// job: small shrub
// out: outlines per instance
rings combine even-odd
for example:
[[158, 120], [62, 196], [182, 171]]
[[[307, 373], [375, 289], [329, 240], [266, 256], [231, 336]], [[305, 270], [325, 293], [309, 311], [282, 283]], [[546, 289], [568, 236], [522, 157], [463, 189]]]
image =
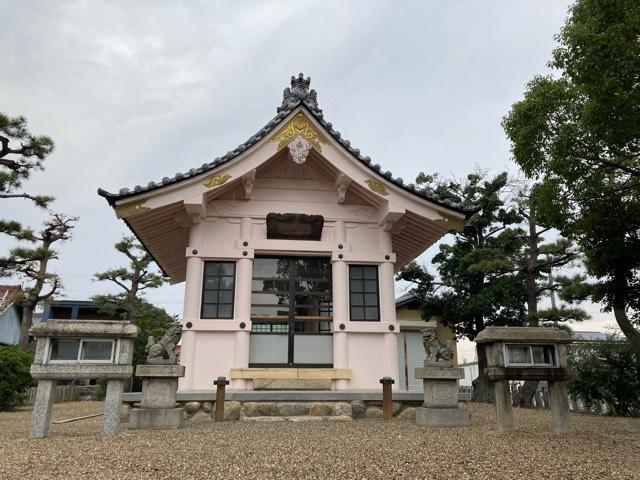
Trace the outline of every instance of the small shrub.
[[573, 372], [573, 377], [569, 385], [570, 395], [581, 399], [588, 408], [596, 407], [604, 403], [610, 406], [614, 414], [624, 416], [640, 416], [640, 345], [627, 341], [611, 341], [589, 344], [580, 344], [572, 347], [569, 359]]
[[31, 353], [22, 351], [14, 346], [0, 346], [0, 410], [10, 409], [23, 403], [26, 391], [30, 387], [36, 385], [30, 374], [30, 369], [33, 359]]

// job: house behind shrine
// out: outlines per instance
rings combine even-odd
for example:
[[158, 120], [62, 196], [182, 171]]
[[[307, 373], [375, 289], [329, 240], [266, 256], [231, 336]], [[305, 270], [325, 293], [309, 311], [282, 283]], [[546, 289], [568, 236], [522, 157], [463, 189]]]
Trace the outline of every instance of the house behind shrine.
[[145, 246], [172, 283], [185, 282], [181, 362], [187, 371], [179, 386], [181, 390], [212, 389], [212, 381], [219, 376], [231, 377], [231, 389], [249, 389], [277, 385], [278, 381], [306, 383], [318, 388], [347, 389], [378, 389], [381, 376], [399, 377], [397, 339], [399, 328], [395, 312], [394, 273], [451, 230], [461, 228], [470, 212], [461, 206], [430, 196], [382, 169], [366, 157], [325, 120], [314, 90], [309, 90], [310, 80], [301, 75], [292, 78], [275, 117], [244, 143], [214, 161], [175, 176], [115, 193], [98, 190]]

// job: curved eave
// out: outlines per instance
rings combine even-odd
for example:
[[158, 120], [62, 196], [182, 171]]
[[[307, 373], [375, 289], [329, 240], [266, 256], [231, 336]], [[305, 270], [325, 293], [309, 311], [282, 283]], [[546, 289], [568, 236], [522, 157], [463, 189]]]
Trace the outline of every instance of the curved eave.
[[99, 187], [98, 194], [106, 199], [111, 207], [115, 206], [116, 202], [127, 199], [132, 199], [137, 196], [158, 190], [170, 185], [178, 184], [202, 175], [212, 173], [247, 151], [256, 145], [275, 129], [282, 124], [285, 119], [299, 107], [303, 107], [322, 127], [324, 131], [352, 156], [382, 180], [415, 196], [440, 207], [462, 215], [467, 218], [479, 211], [479, 207], [470, 208], [431, 196], [425, 194], [412, 184], [404, 184], [401, 178], [394, 178], [390, 171], [382, 172], [380, 164], [372, 164], [371, 158], [360, 154], [360, 150], [351, 146], [350, 142], [342, 137], [339, 131], [335, 130], [330, 122], [325, 121], [321, 110], [303, 101], [291, 102], [258, 132], [242, 144], [222, 157], [217, 158], [212, 162], [190, 170], [185, 173], [177, 173], [172, 178], [166, 177], [159, 182], [150, 182], [145, 186], [138, 185], [131, 190], [123, 189], [118, 193], [111, 193]]

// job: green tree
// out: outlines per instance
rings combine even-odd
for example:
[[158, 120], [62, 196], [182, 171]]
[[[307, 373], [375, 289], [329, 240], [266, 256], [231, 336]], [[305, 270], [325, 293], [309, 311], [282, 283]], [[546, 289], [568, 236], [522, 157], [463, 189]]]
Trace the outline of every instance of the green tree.
[[571, 395], [583, 401], [586, 406], [590, 408], [605, 404], [611, 408], [613, 414], [627, 416], [640, 416], [640, 346], [634, 342], [624, 341], [614, 337], [611, 341], [580, 344], [572, 345], [570, 349], [569, 361], [573, 374], [569, 387], [569, 391]]
[[[555, 293], [563, 294], [565, 290], [583, 282], [584, 278], [580, 275], [553, 277], [552, 271], [576, 263], [579, 257], [579, 253], [574, 243], [569, 239], [560, 236], [551, 241], [546, 241], [543, 235], [551, 230], [550, 226], [539, 225], [535, 205], [530, 200], [529, 189], [525, 188], [518, 192], [515, 199], [517, 209], [523, 220], [521, 228], [513, 230], [517, 235], [520, 231], [524, 241], [522, 255], [514, 257], [516, 262], [512, 265], [506, 263], [497, 267], [509, 271], [519, 271], [524, 275], [527, 305], [527, 323], [529, 327], [555, 326], [568, 321], [581, 321], [590, 317], [584, 310], [566, 305], [556, 306]], [[532, 408], [534, 395], [538, 385], [538, 381], [525, 381], [514, 397], [514, 403], [521, 407]], [[540, 297], [548, 293], [551, 298], [551, 308], [539, 309]], [[485, 265], [484, 269], [491, 268], [491, 265]]]
[[[23, 181], [27, 180], [33, 171], [42, 170], [44, 160], [54, 149], [54, 142], [48, 136], [35, 136], [28, 131], [26, 118], [22, 116], [10, 117], [0, 112], [0, 199], [19, 198], [30, 200], [37, 206], [44, 208], [52, 201], [52, 197], [26, 193], [21, 190]], [[30, 238], [30, 230], [23, 231], [20, 223], [14, 220], [0, 219], [0, 233], [12, 233], [14, 237], [21, 233], [24, 238]], [[0, 270], [0, 275], [6, 275], [10, 272]], [[12, 144], [20, 143], [19, 147]]]
[[110, 306], [114, 309], [121, 309], [127, 312], [126, 320], [137, 325], [137, 319], [144, 291], [148, 289], [158, 288], [168, 281], [157, 271], [153, 264], [153, 259], [143, 246], [130, 236], [125, 236], [114, 246], [117, 250], [126, 256], [129, 262], [128, 267], [119, 267], [95, 274], [95, 279], [99, 281], [108, 281], [113, 283], [123, 290], [121, 293], [110, 295], [99, 295], [94, 297], [94, 301], [104, 308]]
[[[165, 310], [150, 303], [142, 299], [137, 304], [136, 318], [137, 320], [137, 326], [140, 332], [134, 343], [134, 349], [132, 365], [145, 364], [147, 355], [145, 349], [149, 335], [158, 338], [162, 336], [170, 324], [178, 321], [177, 316], [171, 316]], [[121, 313], [123, 320], [127, 320], [127, 313], [122, 304], [120, 305], [104, 296], [96, 296], [92, 298], [98, 304], [100, 311], [114, 315]], [[141, 391], [142, 381], [139, 377], [134, 377], [131, 385], [127, 385], [127, 390]], [[103, 397], [106, 392], [106, 382], [101, 382], [102, 392], [98, 395]]]
[[30, 352], [25, 352], [14, 346], [0, 346], [0, 410], [10, 409], [21, 404], [27, 389], [35, 384], [30, 374], [30, 367], [33, 359]]
[[564, 298], [590, 298], [603, 303], [605, 311], [612, 311], [623, 334], [634, 341], [640, 341], [640, 149], [640, 41], [640, 4], [634, 0], [578, 0], [571, 8], [565, 24], [556, 39], [560, 45], [554, 50], [550, 65], [560, 75], [534, 78], [527, 86], [523, 100], [515, 103], [502, 124], [510, 140], [514, 159], [528, 177], [536, 179], [537, 184], [532, 193], [532, 203], [545, 223], [556, 228], [566, 237], [575, 239], [585, 255], [587, 272], [596, 280], [568, 290]]
[[[49, 261], [59, 259], [58, 252], [52, 247], [58, 242], [62, 242], [70, 239], [77, 217], [69, 217], [62, 214], [53, 214], [49, 220], [45, 221], [43, 228], [40, 232], [36, 233], [31, 232], [29, 240], [32, 240], [33, 244], [27, 247], [20, 246], [10, 250], [8, 257], [0, 259], [0, 265], [13, 272], [23, 281], [27, 283], [19, 293], [18, 301], [22, 307], [22, 317], [19, 347], [24, 350], [28, 349], [29, 336], [28, 332], [32, 324], [34, 311], [37, 305], [44, 301], [49, 300], [62, 289], [62, 283], [58, 274], [49, 271]], [[7, 233], [19, 240], [24, 240], [23, 230]]]
[[[416, 294], [425, 300], [423, 316], [426, 320], [435, 314], [452, 324], [456, 334], [472, 340], [488, 325], [508, 325], [521, 326], [527, 323], [525, 304], [526, 293], [522, 272], [512, 268], [521, 254], [524, 242], [521, 232], [515, 229], [523, 219], [516, 210], [506, 207], [505, 200], [510, 185], [506, 172], [489, 179], [485, 173], [479, 172], [467, 176], [466, 181], [444, 180], [437, 175], [419, 175], [416, 182], [428, 192], [472, 208], [479, 205], [480, 211], [469, 220], [462, 231], [454, 233], [453, 244], [443, 244], [433, 260], [438, 272], [438, 280], [416, 263], [411, 263], [398, 274], [397, 279], [411, 282], [416, 285]], [[477, 351], [480, 375], [474, 382], [474, 401], [492, 401], [493, 397], [485, 372], [486, 358], [483, 346], [477, 345]]]

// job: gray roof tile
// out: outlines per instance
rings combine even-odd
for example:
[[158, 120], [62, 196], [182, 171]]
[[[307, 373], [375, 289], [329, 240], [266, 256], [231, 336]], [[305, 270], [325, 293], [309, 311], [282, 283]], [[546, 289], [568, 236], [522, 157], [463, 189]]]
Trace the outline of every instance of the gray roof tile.
[[414, 184], [405, 185], [400, 177], [395, 179], [390, 171], [381, 172], [381, 167], [378, 163], [372, 166], [370, 157], [361, 155], [360, 150], [351, 146], [349, 141], [341, 137], [341, 133], [333, 128], [333, 124], [323, 119], [324, 115], [317, 103], [317, 91], [309, 89], [310, 79], [301, 73], [297, 76], [291, 76], [291, 86], [284, 89], [282, 103], [277, 109], [277, 115], [255, 134], [246, 141], [222, 157], [215, 158], [213, 162], [204, 164], [198, 169], [193, 168], [185, 173], [178, 172], [171, 178], [165, 177], [159, 182], [149, 182], [146, 186], [136, 185], [133, 189], [123, 188], [116, 193], [111, 193], [99, 188], [98, 195], [105, 197], [112, 206], [116, 201], [157, 189], [169, 184], [178, 182], [215, 169], [220, 166], [225, 164], [257, 143], [266, 135], [273, 130], [296, 108], [301, 105], [323, 126], [332, 137], [362, 163], [377, 174], [401, 188], [426, 200], [464, 214], [468, 216], [476, 212], [479, 208], [472, 208], [430, 195], [416, 188]]

